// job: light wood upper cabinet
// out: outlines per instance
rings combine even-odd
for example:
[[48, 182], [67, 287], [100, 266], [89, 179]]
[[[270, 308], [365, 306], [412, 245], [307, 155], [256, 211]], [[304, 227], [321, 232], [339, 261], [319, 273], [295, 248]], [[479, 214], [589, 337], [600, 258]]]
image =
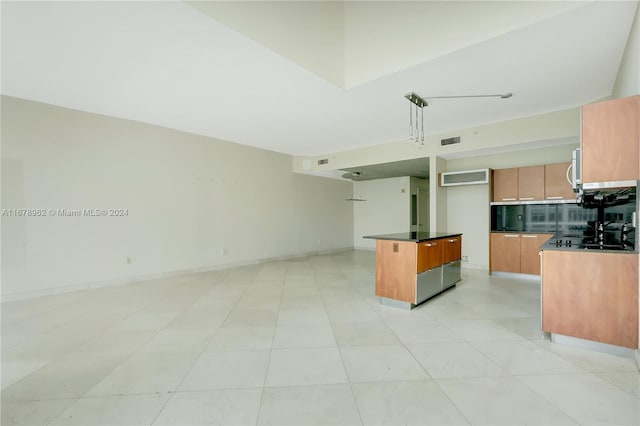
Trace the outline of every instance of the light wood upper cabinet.
[[640, 95], [586, 105], [582, 107], [582, 183], [590, 183], [635, 180], [640, 180]]
[[569, 163], [561, 163], [555, 164], [545, 165], [544, 176], [545, 182], [544, 186], [545, 190], [545, 199], [550, 200], [576, 200], [576, 195], [573, 191], [572, 185], [567, 179], [567, 171], [571, 164]]
[[518, 200], [522, 201], [545, 200], [544, 187], [545, 180], [544, 167], [542, 164], [541, 166], [534, 166], [518, 168]]
[[539, 166], [534, 166], [517, 168], [497, 169], [493, 171], [493, 201], [535, 201], [544, 200], [544, 191], [545, 177], [544, 165]]
[[518, 168], [510, 168], [508, 169], [497, 169], [493, 171], [493, 201], [517, 201], [518, 195]]

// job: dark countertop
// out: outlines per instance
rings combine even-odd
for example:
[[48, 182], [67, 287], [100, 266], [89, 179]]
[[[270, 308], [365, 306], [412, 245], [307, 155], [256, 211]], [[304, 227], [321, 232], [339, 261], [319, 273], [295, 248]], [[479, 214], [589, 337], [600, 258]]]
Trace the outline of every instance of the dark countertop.
[[638, 251], [633, 249], [633, 247], [628, 247], [624, 250], [606, 249], [588, 249], [584, 247], [583, 240], [583, 236], [575, 234], [567, 234], [559, 232], [546, 242], [540, 246], [540, 250], [545, 251], [545, 250], [554, 251], [570, 251], [588, 253], [606, 253], [629, 254], [638, 254]]
[[364, 236], [362, 237], [367, 239], [386, 240], [417, 242], [416, 243], [432, 240], [451, 237], [456, 236], [461, 236], [462, 233], [434, 232], [402, 232], [400, 233], [387, 234], [381, 235], [376, 235]]
[[518, 231], [497, 230], [493, 230], [489, 232], [491, 233], [508, 234], [555, 234], [555, 231], [541, 231], [537, 230], [531, 231]]

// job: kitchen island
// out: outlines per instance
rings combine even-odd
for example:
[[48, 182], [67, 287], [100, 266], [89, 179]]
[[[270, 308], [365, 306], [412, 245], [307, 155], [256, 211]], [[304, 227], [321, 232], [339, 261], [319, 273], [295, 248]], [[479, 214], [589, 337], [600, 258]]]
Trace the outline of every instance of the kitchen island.
[[462, 233], [432, 232], [405, 232], [392, 234], [364, 236], [363, 238], [376, 239], [376, 288], [375, 293], [380, 299], [383, 304], [406, 309], [410, 309], [455, 285], [461, 278], [461, 255]]

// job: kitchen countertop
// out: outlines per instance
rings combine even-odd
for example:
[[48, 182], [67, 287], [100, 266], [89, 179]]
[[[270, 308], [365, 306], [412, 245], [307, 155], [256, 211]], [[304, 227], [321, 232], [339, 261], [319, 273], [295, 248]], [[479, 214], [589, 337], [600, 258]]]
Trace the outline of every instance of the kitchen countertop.
[[364, 236], [362, 237], [368, 239], [385, 240], [404, 241], [417, 243], [426, 241], [457, 236], [461, 236], [463, 233], [436, 232], [405, 232], [380, 235], [376, 235]]
[[559, 232], [546, 242], [540, 246], [540, 250], [569, 251], [591, 253], [606, 253], [629, 254], [638, 254], [638, 251], [631, 248], [625, 250], [605, 249], [585, 249], [582, 243], [584, 238], [582, 235], [570, 234]]
[[512, 231], [506, 230], [491, 230], [490, 233], [512, 234], [554, 234], [555, 232], [556, 231], [551, 231], [537, 230], [531, 231], [511, 230]]

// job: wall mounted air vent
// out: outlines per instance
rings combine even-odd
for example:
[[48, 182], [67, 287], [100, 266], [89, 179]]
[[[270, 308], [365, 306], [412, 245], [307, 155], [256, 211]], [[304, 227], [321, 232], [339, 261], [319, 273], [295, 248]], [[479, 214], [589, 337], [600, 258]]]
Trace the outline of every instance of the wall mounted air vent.
[[454, 137], [443, 139], [441, 139], [441, 146], [444, 146], [453, 144], [457, 144], [461, 142], [461, 140], [459, 136], [458, 137]]
[[489, 169], [481, 169], [479, 170], [474, 170], [454, 172], [446, 172], [440, 174], [440, 186], [449, 186], [470, 185], [485, 184], [489, 183], [489, 175], [490, 177]]
[[328, 164], [329, 160], [327, 159], [321, 159], [317, 161], [317, 164], [320, 165]]

